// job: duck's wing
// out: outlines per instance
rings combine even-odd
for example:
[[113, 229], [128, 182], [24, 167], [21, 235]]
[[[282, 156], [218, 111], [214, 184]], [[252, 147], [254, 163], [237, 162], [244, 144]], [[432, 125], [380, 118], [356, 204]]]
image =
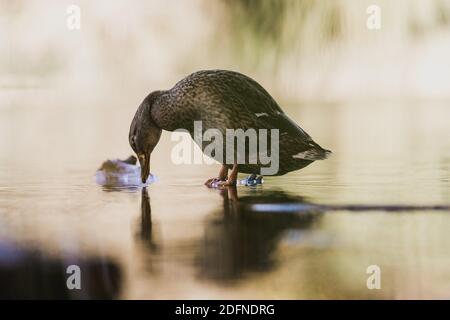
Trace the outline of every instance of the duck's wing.
[[152, 110], [152, 116], [161, 129], [172, 131], [178, 128], [184, 128], [189, 129], [192, 125], [193, 120], [203, 120], [205, 125], [218, 128], [239, 128], [254, 127], [254, 115], [283, 113], [283, 111], [266, 90], [254, 80], [240, 73], [224, 70], [206, 70], [196, 72], [179, 81], [173, 88], [161, 94]]
[[228, 129], [235, 129], [240, 128], [244, 130], [251, 128], [258, 129], [279, 129], [280, 141], [287, 141], [286, 145], [300, 158], [310, 160], [324, 159], [328, 153], [312, 140], [308, 134], [285, 114], [281, 108], [268, 92], [253, 79], [237, 72], [224, 70], [205, 70], [193, 73], [180, 81], [171, 89], [162, 94], [156, 105], [152, 109], [152, 116], [160, 128], [171, 131], [180, 128], [185, 128], [191, 132], [195, 120], [203, 120], [203, 129], [216, 128], [224, 132]]
[[324, 149], [319, 145], [297, 124], [284, 113], [279, 113], [275, 114], [260, 115], [259, 120], [265, 128], [278, 129], [279, 131], [280, 148], [286, 149], [290, 152], [292, 157], [295, 158], [305, 160], [322, 160], [327, 158], [331, 153], [331, 151]]
[[235, 97], [244, 108], [251, 112], [259, 114], [264, 113], [268, 113], [272, 114], [279, 113], [285, 113], [273, 98], [261, 85], [251, 78], [238, 72], [223, 70], [213, 70], [215, 71], [210, 71], [209, 76], [213, 79], [212, 83], [216, 89], [223, 96], [229, 97], [230, 96]]

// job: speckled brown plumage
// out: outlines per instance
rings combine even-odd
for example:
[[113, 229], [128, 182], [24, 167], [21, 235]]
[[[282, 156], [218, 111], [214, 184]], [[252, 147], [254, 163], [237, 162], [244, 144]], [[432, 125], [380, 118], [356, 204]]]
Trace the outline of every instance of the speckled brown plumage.
[[[203, 132], [209, 128], [217, 128], [224, 134], [226, 129], [275, 129], [279, 129], [279, 145], [280, 167], [278, 175], [302, 168], [315, 160], [327, 158], [329, 151], [323, 149], [302, 129], [289, 118], [266, 90], [255, 81], [245, 75], [235, 72], [223, 70], [207, 70], [193, 73], [180, 81], [171, 89], [166, 91], [157, 91], [151, 94], [146, 98], [152, 100], [151, 111], [151, 116], [156, 125], [165, 130], [172, 131], [182, 128], [187, 130], [193, 135], [193, 122], [201, 119], [203, 126]], [[259, 173], [261, 164], [245, 164], [239, 166], [239, 172], [248, 173]], [[302, 152], [307, 154], [306, 159], [293, 158], [293, 156]], [[201, 146], [202, 150], [209, 142]]]
[[[301, 169], [316, 160], [325, 159], [331, 152], [320, 147], [309, 135], [287, 116], [266, 90], [255, 81], [244, 75], [236, 72], [223, 70], [207, 70], [193, 73], [180, 81], [170, 90], [152, 92], [146, 97], [139, 107], [130, 126], [129, 137], [130, 145], [137, 154], [141, 167], [141, 178], [144, 183], [149, 175], [151, 153], [159, 140], [162, 130], [173, 131], [179, 129], [185, 129], [194, 137], [194, 121], [202, 121], [202, 134], [209, 129], [216, 129], [221, 132], [223, 140], [223, 159], [218, 155], [213, 155], [219, 162], [223, 162], [227, 155], [226, 146], [226, 129], [254, 130], [267, 129], [268, 136], [264, 140], [268, 142], [268, 150], [271, 151], [271, 129], [278, 129], [279, 137], [279, 149], [274, 150], [279, 156], [279, 169], [274, 175], [282, 175], [291, 171]], [[262, 167], [271, 167], [271, 163], [264, 165], [260, 162], [255, 164], [249, 163], [250, 149], [246, 138], [245, 153], [246, 164], [237, 163], [236, 156], [240, 149], [235, 145], [235, 158], [234, 164], [224, 164], [217, 179], [209, 179], [206, 184], [211, 187], [219, 179], [221, 185], [235, 185], [238, 172], [256, 174], [260, 173]], [[203, 151], [212, 142], [198, 142]], [[228, 169], [232, 168], [231, 174], [227, 177]]]

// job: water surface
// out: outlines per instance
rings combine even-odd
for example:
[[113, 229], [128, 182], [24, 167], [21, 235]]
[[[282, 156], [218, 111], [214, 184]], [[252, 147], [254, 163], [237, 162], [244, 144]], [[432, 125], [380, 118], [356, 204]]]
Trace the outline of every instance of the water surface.
[[[286, 105], [285, 109], [319, 144], [335, 152], [329, 160], [317, 162], [300, 171], [276, 178], [266, 178], [263, 186], [211, 191], [202, 185], [204, 181], [218, 172], [218, 166], [177, 166], [170, 163], [171, 140], [166, 132], [153, 154], [151, 171], [158, 176], [158, 181], [146, 188], [109, 188], [96, 185], [94, 178], [95, 171], [106, 158], [126, 158], [131, 152], [127, 140], [129, 124], [139, 101], [125, 98], [112, 101], [99, 97], [69, 101], [45, 90], [21, 89], [1, 92], [0, 123], [0, 276], [2, 295], [80, 297], [80, 293], [68, 293], [62, 285], [67, 264], [79, 264], [85, 272], [83, 297], [140, 298], [148, 299], [183, 298], [217, 299], [272, 298], [276, 299], [345, 298], [448, 298], [450, 290], [450, 212], [446, 210], [348, 211], [346, 205], [390, 206], [450, 205], [450, 145], [448, 121], [450, 110], [444, 103], [427, 103], [381, 102], [369, 105], [355, 103]], [[341, 210], [284, 210], [282, 205], [268, 213], [255, 210], [254, 204], [277, 204], [281, 203], [343, 206]], [[382, 289], [368, 291], [366, 270], [369, 265], [378, 265], [382, 271]]]

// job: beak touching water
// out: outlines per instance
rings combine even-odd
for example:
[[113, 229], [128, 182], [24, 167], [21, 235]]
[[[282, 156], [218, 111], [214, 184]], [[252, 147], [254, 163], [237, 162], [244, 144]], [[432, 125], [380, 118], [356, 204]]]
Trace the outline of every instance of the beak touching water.
[[150, 172], [150, 153], [146, 153], [144, 154], [139, 154], [138, 157], [140, 163], [141, 169], [141, 177], [142, 183], [146, 183], [147, 180]]

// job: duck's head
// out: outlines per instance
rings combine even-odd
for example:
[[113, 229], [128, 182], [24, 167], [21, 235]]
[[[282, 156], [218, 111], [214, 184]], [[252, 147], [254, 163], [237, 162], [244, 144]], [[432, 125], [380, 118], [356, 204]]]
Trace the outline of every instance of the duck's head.
[[129, 141], [130, 145], [136, 154], [141, 166], [141, 179], [144, 184], [146, 182], [150, 172], [150, 160], [151, 154], [158, 142], [160, 138], [162, 130], [156, 125], [151, 116], [151, 108], [159, 92], [154, 92], [147, 96], [139, 107], [131, 123], [129, 134]]

